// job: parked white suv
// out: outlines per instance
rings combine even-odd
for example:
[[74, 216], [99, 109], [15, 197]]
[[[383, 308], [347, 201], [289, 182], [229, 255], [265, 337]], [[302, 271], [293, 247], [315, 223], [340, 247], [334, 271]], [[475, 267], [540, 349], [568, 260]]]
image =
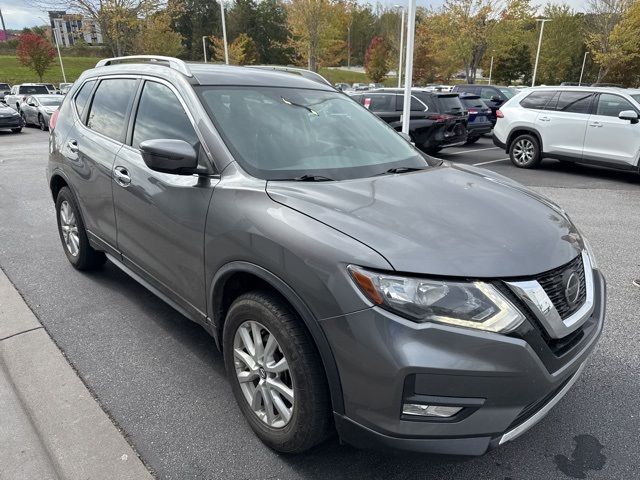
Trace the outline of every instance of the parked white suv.
[[505, 149], [514, 165], [523, 168], [535, 168], [543, 158], [552, 158], [564, 161], [602, 165], [621, 169], [639, 171], [640, 135], [639, 113], [640, 109], [640, 90], [596, 87], [541, 87], [521, 92], [503, 105], [497, 113], [497, 122], [493, 131], [494, 144]]

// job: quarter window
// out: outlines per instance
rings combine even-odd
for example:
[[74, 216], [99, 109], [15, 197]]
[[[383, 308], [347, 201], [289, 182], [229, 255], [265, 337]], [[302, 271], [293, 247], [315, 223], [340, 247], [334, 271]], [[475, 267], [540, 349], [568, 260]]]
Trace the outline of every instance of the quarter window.
[[545, 109], [548, 102], [552, 99], [556, 92], [554, 91], [547, 90], [543, 91], [537, 91], [533, 92], [521, 101], [520, 104], [523, 108], [536, 109]]
[[79, 91], [75, 97], [74, 102], [78, 115], [82, 118], [85, 106], [86, 106], [94, 84], [95, 84], [95, 79], [87, 82], [81, 87]]
[[601, 94], [598, 100], [597, 110], [596, 115], [618, 117], [619, 113], [626, 110], [635, 110], [635, 108], [625, 99], [617, 95], [609, 94]]
[[146, 140], [157, 139], [171, 139], [184, 140], [197, 150], [199, 141], [195, 131], [188, 117], [174, 93], [167, 86], [154, 82], [146, 82], [140, 100], [136, 117], [132, 142], [133, 148], [139, 148], [140, 143]]
[[590, 107], [593, 94], [588, 92], [566, 91], [561, 91], [555, 110], [560, 111], [573, 113], [586, 114], [590, 113]]
[[94, 95], [91, 105], [87, 122], [87, 127], [119, 142], [124, 142], [125, 130], [125, 121], [128, 109], [133, 96], [137, 80], [133, 79], [107, 79], [101, 81]]

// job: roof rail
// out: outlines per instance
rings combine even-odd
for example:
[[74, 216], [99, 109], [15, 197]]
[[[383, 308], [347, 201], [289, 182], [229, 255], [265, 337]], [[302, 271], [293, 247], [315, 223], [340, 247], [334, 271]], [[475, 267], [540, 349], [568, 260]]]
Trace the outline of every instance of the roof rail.
[[96, 64], [96, 67], [100, 67], [124, 63], [148, 63], [164, 65], [181, 73], [188, 77], [192, 77], [193, 75], [187, 64], [181, 60], [173, 57], [150, 55], [138, 55], [134, 56], [129, 56], [109, 58], [101, 60]]
[[245, 65], [245, 67], [258, 69], [279, 71], [296, 74], [313, 81], [327, 85], [332, 86], [332, 84], [325, 78], [321, 75], [315, 72], [306, 69], [294, 67], [285, 66], [269, 65]]

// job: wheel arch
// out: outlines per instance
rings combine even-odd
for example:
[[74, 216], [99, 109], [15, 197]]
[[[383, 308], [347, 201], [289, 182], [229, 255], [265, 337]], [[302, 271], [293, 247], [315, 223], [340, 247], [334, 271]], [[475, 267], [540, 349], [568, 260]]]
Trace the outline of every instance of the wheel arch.
[[515, 138], [520, 135], [525, 134], [529, 134], [535, 136], [538, 142], [540, 150], [541, 156], [544, 151], [542, 137], [539, 131], [532, 127], [514, 127], [512, 131], [508, 134], [506, 145], [506, 151], [509, 152], [512, 143]]
[[257, 289], [268, 289], [280, 296], [300, 317], [311, 337], [315, 345], [323, 365], [330, 392], [333, 410], [339, 413], [344, 413], [344, 402], [338, 369], [327, 339], [314, 315], [306, 304], [288, 284], [271, 272], [257, 265], [242, 261], [235, 261], [227, 264], [220, 268], [213, 277], [210, 288], [210, 294], [209, 317], [213, 320], [211, 332], [219, 348], [223, 349], [221, 339], [226, 313], [234, 299], [246, 292]]
[[54, 171], [49, 182], [51, 192], [54, 202], [56, 201], [59, 191], [65, 186], [71, 190], [72, 190], [70, 184], [65, 176], [59, 171]]

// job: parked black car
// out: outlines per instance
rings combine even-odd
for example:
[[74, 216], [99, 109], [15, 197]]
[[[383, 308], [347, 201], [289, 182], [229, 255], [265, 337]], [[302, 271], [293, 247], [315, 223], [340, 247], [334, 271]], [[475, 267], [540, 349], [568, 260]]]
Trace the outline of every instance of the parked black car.
[[[418, 148], [427, 153], [435, 153], [448, 146], [460, 145], [467, 141], [467, 114], [457, 94], [426, 91], [421, 89], [412, 89], [410, 131], [411, 138]], [[387, 88], [370, 92], [354, 94], [353, 98], [385, 121], [396, 130], [400, 131], [402, 126], [401, 117], [404, 100], [404, 93], [402, 89]]]
[[24, 125], [24, 121], [18, 112], [12, 108], [4, 104], [0, 104], [0, 130], [7, 129], [11, 129], [12, 132], [17, 133], [21, 132]]
[[497, 119], [496, 114], [497, 110], [508, 100], [518, 93], [516, 89], [505, 86], [486, 85], [466, 84], [462, 84], [460, 85], [455, 85], [452, 91], [459, 93], [466, 93], [478, 95], [487, 105], [492, 111], [490, 119], [491, 119], [492, 125], [495, 125]]
[[467, 124], [468, 135], [466, 144], [470, 144], [474, 143], [484, 134], [490, 133], [492, 129], [491, 116], [491, 110], [483, 100], [477, 95], [463, 93], [460, 97], [461, 102], [468, 113], [468, 126]]

